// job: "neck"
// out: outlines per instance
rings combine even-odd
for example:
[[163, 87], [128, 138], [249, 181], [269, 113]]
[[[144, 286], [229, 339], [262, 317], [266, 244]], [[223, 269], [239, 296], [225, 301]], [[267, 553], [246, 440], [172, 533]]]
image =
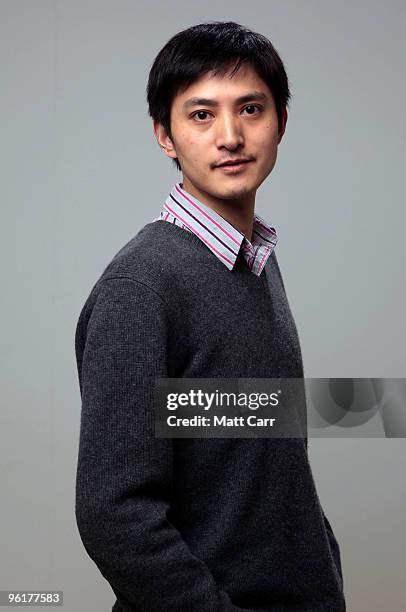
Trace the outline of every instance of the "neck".
[[221, 199], [214, 197], [206, 192], [201, 191], [197, 189], [188, 181], [185, 178], [181, 184], [181, 188], [192, 195], [201, 202], [216, 212], [237, 229], [251, 242], [252, 240], [252, 235], [255, 205], [255, 193], [250, 193], [238, 198]]

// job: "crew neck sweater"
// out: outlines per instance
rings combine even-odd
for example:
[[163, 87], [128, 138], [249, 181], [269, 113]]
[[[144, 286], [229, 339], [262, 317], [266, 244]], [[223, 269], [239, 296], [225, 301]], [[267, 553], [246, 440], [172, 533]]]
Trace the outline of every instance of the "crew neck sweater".
[[254, 378], [303, 377], [303, 368], [298, 336], [274, 251], [259, 276], [253, 275], [240, 252], [232, 270], [227, 269], [196, 235], [170, 223], [154, 222], [145, 225], [113, 258], [94, 285], [80, 313], [74, 338], [82, 404], [76, 486], [76, 519], [83, 545], [116, 594], [115, 612], [225, 612], [243, 610], [278, 612], [344, 612], [345, 604], [339, 547], [318, 497], [307, 454], [307, 438], [209, 439], [168, 439], [154, 437], [154, 385], [156, 378]]

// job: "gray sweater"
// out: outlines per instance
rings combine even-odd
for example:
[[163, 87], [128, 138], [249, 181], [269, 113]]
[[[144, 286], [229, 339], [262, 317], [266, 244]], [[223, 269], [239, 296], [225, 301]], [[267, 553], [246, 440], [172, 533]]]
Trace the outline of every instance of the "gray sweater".
[[253, 378], [303, 377], [299, 340], [274, 252], [259, 277], [252, 274], [240, 254], [233, 270], [228, 270], [193, 233], [166, 222], [152, 222], [148, 224], [116, 254], [95, 284], [81, 312], [77, 326], [75, 342], [82, 405], [76, 488], [76, 518], [83, 545], [118, 597], [113, 611], [162, 612], [225, 612], [241, 610], [280, 612], [344, 612], [345, 607], [339, 546], [320, 505], [307, 455], [307, 439], [295, 438], [229, 439], [167, 439], [154, 436], [154, 382], [156, 377]]

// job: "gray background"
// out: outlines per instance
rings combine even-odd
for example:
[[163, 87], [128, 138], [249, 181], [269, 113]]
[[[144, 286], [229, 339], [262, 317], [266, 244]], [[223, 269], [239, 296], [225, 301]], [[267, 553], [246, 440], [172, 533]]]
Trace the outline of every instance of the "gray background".
[[[272, 40], [286, 64], [293, 95], [287, 127], [275, 169], [257, 193], [257, 212], [273, 223], [280, 233], [277, 254], [301, 338], [306, 375], [316, 377], [404, 377], [406, 360], [404, 314], [406, 307], [404, 280], [405, 47], [404, 42], [405, 3], [398, 1], [323, 2], [317, 1], [189, 2], [3, 0], [0, 4], [0, 74], [2, 247], [1, 480], [1, 589], [64, 589], [67, 612], [111, 610], [114, 595], [81, 545], [74, 518], [74, 484], [79, 427], [80, 402], [73, 342], [77, 316], [92, 286], [112, 256], [156, 214], [173, 183], [181, 178], [158, 147], [146, 109], [145, 89], [149, 68], [158, 50], [176, 31], [205, 20], [235, 20], [261, 32]], [[320, 498], [341, 546], [349, 612], [398, 612], [403, 609], [406, 554], [404, 463], [405, 439], [311, 439], [308, 449]]]

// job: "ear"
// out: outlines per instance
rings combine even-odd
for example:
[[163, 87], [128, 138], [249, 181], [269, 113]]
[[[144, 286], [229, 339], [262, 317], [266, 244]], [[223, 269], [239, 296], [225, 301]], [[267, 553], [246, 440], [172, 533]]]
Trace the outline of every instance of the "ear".
[[153, 120], [153, 127], [156, 139], [159, 145], [163, 150], [167, 156], [173, 159], [177, 157], [176, 151], [173, 143], [162, 124], [161, 124]]
[[286, 125], [288, 117], [288, 115], [287, 108], [285, 107], [282, 112], [282, 115], [281, 128], [279, 132], [279, 135], [278, 144], [280, 144], [286, 129]]

